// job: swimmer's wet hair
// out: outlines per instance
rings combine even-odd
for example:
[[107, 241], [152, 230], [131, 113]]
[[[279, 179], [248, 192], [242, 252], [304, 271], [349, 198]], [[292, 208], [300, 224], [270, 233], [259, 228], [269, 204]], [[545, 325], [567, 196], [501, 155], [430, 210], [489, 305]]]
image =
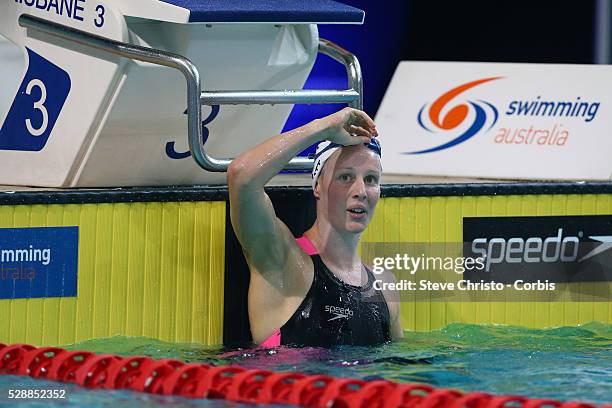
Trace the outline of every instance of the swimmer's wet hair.
[[[312, 172], [312, 188], [314, 190], [319, 177], [321, 174], [325, 163], [334, 152], [345, 146], [329, 141], [322, 141], [317, 147], [314, 159], [314, 164]], [[380, 143], [376, 138], [372, 138], [370, 143], [364, 143], [364, 146], [373, 151], [380, 157], [382, 156]]]

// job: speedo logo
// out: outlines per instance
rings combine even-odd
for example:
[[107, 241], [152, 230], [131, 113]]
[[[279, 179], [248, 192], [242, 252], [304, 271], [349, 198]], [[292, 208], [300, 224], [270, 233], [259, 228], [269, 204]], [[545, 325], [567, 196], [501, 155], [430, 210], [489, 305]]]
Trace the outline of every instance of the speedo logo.
[[349, 319], [348, 318], [353, 316], [353, 312], [351, 309], [347, 308], [343, 308], [335, 306], [325, 305], [325, 311], [330, 313], [334, 315], [335, 316], [327, 320], [331, 321], [343, 318]]
[[612, 235], [602, 236], [587, 236], [591, 240], [602, 243], [581, 257], [579, 257], [580, 238], [585, 235], [581, 230], [577, 236], [563, 236], [563, 228], [558, 228], [557, 235], [545, 237], [530, 237], [526, 239], [518, 237], [507, 238], [478, 238], [473, 240], [471, 244], [471, 251], [485, 259], [485, 271], [490, 271], [491, 265], [503, 263], [537, 263], [541, 262], [548, 263], [561, 262], [565, 263], [585, 261], [612, 248]]

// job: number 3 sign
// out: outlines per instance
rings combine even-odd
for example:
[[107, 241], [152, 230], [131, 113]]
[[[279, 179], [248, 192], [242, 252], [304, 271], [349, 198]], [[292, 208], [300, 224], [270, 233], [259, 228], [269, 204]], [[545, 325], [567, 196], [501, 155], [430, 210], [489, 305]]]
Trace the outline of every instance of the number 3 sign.
[[29, 61], [28, 69], [2, 126], [0, 130], [0, 150], [39, 151], [45, 146], [67, 98], [71, 87], [71, 81], [67, 72], [29, 49], [27, 49]]

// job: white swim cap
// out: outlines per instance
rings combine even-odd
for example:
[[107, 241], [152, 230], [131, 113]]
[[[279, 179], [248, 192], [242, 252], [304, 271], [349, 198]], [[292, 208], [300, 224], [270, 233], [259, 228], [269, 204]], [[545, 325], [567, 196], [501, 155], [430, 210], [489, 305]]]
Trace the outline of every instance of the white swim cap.
[[312, 172], [312, 187], [314, 191], [319, 176], [324, 165], [327, 160], [335, 151], [339, 150], [342, 146], [338, 144], [334, 143], [330, 141], [324, 141], [319, 143], [316, 149], [314, 164]]
[[[323, 141], [318, 144], [315, 155], [314, 164], [312, 172], [312, 187], [314, 191], [319, 176], [325, 163], [333, 153], [345, 146], [329, 141]], [[365, 146], [376, 153], [381, 158], [381, 147], [377, 138], [372, 138], [370, 143], [364, 143]]]

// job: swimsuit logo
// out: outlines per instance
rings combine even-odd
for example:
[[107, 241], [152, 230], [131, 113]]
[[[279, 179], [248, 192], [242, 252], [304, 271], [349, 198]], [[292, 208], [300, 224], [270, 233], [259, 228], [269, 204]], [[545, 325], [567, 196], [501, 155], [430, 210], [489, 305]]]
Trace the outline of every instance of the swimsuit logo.
[[448, 105], [463, 93], [481, 84], [498, 79], [503, 77], [489, 77], [463, 84], [450, 90], [442, 95], [432, 103], [423, 105], [418, 114], [418, 122], [421, 127], [429, 132], [436, 133], [441, 131], [451, 135], [456, 134], [452, 140], [433, 147], [411, 152], [403, 152], [403, 154], [419, 154], [435, 152], [449, 148], [464, 142], [475, 135], [488, 124], [487, 131], [497, 122], [498, 116], [497, 108], [490, 103], [482, 100], [470, 101], [453, 106]]
[[326, 305], [325, 307], [325, 311], [330, 313], [334, 315], [335, 316], [331, 318], [327, 321], [332, 321], [343, 318], [349, 319], [348, 318], [353, 316], [353, 312], [351, 309], [347, 308], [343, 308], [335, 306]]

